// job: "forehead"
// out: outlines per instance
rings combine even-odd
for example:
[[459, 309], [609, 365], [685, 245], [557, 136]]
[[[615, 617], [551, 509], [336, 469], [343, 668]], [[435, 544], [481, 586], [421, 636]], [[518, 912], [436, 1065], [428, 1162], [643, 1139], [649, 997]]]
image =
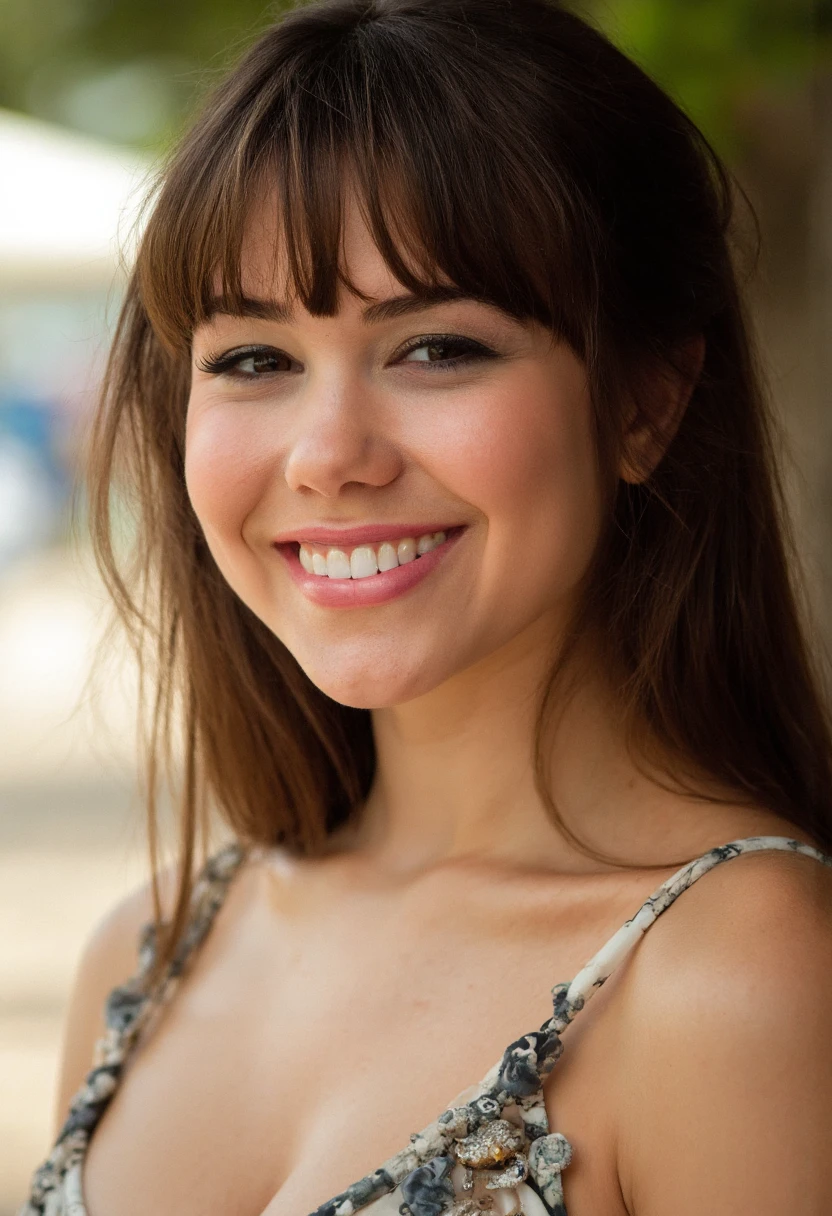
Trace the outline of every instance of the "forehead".
[[[240, 254], [240, 281], [243, 294], [255, 298], [287, 300], [294, 296], [286, 241], [280, 217], [277, 191], [266, 193], [252, 208], [245, 226]], [[379, 299], [401, 294], [402, 286], [386, 263], [363, 216], [361, 207], [354, 193], [349, 192], [344, 197], [340, 241], [339, 267], [357, 294], [356, 305], [361, 296]], [[215, 280], [215, 290], [219, 291], [219, 285]]]

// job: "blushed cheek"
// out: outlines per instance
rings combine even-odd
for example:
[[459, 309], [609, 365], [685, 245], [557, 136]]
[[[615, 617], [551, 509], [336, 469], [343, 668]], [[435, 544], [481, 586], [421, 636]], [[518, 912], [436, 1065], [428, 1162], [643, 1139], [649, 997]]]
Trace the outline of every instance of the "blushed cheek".
[[433, 468], [460, 498], [473, 504], [486, 518], [489, 533], [483, 575], [492, 592], [505, 588], [507, 576], [518, 594], [525, 594], [529, 601], [570, 592], [592, 558], [600, 524], [600, 491], [592, 430], [591, 403], [580, 378], [560, 370], [560, 378], [536, 374], [516, 380], [503, 391], [478, 400], [465, 425], [461, 416], [453, 434], [445, 433], [441, 452], [435, 448]]
[[220, 409], [204, 411], [196, 409], [189, 411], [186, 429], [185, 478], [190, 500], [210, 548], [221, 569], [245, 543], [243, 536], [244, 525], [266, 493], [272, 464], [263, 445], [258, 445], [256, 435], [246, 428], [242, 419], [232, 419]]

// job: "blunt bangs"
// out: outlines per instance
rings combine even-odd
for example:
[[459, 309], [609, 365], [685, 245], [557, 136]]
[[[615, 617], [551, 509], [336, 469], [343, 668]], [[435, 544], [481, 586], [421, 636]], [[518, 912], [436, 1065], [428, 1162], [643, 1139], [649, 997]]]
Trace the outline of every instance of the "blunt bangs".
[[[137, 268], [143, 301], [154, 328], [168, 347], [187, 349], [193, 329], [205, 318], [217, 289], [232, 309], [242, 301], [241, 259], [251, 214], [265, 200], [275, 207], [281, 272], [290, 296], [316, 315], [335, 314], [339, 284], [358, 294], [341, 257], [346, 195], [352, 192], [381, 256], [396, 279], [414, 295], [447, 284], [521, 319], [533, 318], [545, 324], [586, 357], [593, 346], [598, 304], [597, 258], [603, 258], [603, 235], [589, 200], [575, 193], [576, 166], [564, 166], [564, 149], [553, 139], [549, 162], [534, 159], [506, 114], [520, 105], [537, 106], [533, 64], [522, 81], [513, 71], [474, 104], [460, 104], [459, 73], [494, 68], [494, 53], [471, 33], [465, 47], [445, 51], [407, 37], [407, 22], [366, 22], [334, 32], [329, 48], [293, 46], [291, 17], [275, 30], [272, 41], [287, 44], [254, 50], [248, 105], [228, 87], [168, 171], [146, 231]], [[509, 108], [504, 103], [506, 89], [516, 93]], [[265, 61], [257, 74], [257, 54]]]

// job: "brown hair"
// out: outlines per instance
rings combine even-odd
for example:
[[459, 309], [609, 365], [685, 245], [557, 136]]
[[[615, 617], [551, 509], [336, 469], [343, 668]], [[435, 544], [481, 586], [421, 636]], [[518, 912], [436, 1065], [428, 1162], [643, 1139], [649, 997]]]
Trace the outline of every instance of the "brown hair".
[[[196, 849], [213, 806], [240, 839], [314, 854], [352, 816], [370, 790], [375, 762], [370, 711], [338, 705], [311, 683], [286, 648], [229, 588], [211, 557], [186, 493], [183, 468], [190, 334], [205, 313], [219, 273], [226, 297], [240, 298], [240, 253], [252, 201], [275, 190], [293, 292], [313, 314], [333, 314], [340, 281], [352, 288], [338, 259], [346, 177], [356, 186], [379, 251], [404, 287], [418, 293], [444, 280], [521, 318], [541, 319], [586, 362], [591, 384], [598, 455], [606, 488], [606, 521], [568, 642], [549, 675], [534, 739], [540, 794], [562, 824], [544, 779], [554, 688], [577, 641], [590, 629], [602, 639], [609, 670], [619, 672], [622, 715], [633, 739], [647, 735], [678, 760], [674, 775], [704, 773], [736, 799], [777, 812], [825, 847], [832, 847], [832, 745], [828, 715], [808, 646], [794, 548], [773, 450], [776, 437], [739, 292], [733, 238], [736, 188], [704, 136], [664, 92], [596, 29], [548, 0], [320, 0], [293, 11], [263, 34], [209, 101], [162, 174], [127, 292], [92, 437], [89, 482], [93, 534], [100, 566], [142, 658], [150, 703], [147, 763], [151, 850], [156, 869], [155, 789], [177, 728], [183, 741], [179, 899], [168, 933], [168, 952], [182, 930]], [[704, 365], [681, 423], [658, 465], [635, 485], [618, 477], [627, 398], [651, 421], [645, 370], [675, 366], [683, 342], [699, 333], [707, 339]], [[136, 537], [126, 569], [116, 552], [110, 511], [113, 486], [135, 509]]]

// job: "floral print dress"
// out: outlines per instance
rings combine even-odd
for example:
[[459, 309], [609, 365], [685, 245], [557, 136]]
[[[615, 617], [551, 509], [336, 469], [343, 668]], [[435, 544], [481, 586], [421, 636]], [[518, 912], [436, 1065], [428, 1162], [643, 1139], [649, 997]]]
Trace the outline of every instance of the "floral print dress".
[[[571, 981], [554, 985], [552, 1016], [539, 1027], [513, 1041], [482, 1080], [457, 1096], [432, 1124], [411, 1135], [409, 1143], [377, 1169], [319, 1206], [311, 1216], [478, 1216], [566, 1216], [561, 1177], [573, 1155], [566, 1135], [550, 1129], [541, 1086], [563, 1051], [562, 1032], [638, 943], [647, 929], [691, 885], [716, 866], [742, 854], [776, 849], [805, 854], [832, 868], [832, 857], [788, 837], [760, 836], [737, 840], [713, 849], [676, 871], [613, 935]], [[76, 1096], [50, 1156], [34, 1174], [28, 1199], [18, 1216], [86, 1216], [82, 1172], [89, 1141], [120, 1082], [127, 1059], [148, 1019], [173, 997], [188, 962], [207, 935], [235, 874], [249, 851], [234, 842], [209, 859], [198, 876], [193, 892], [188, 927], [162, 980], [151, 988], [148, 979], [154, 959], [154, 928], [148, 925], [142, 933], [137, 974], [111, 992], [106, 1008], [107, 1033], [97, 1044], [95, 1064]]]

